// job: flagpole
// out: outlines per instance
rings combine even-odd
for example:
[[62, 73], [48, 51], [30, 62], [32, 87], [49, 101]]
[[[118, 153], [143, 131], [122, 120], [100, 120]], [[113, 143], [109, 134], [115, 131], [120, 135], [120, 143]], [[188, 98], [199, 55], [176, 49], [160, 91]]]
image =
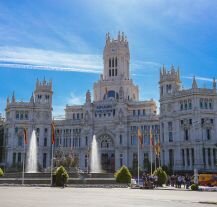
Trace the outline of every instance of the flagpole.
[[24, 181], [25, 171], [25, 139], [24, 141], [24, 147], [23, 160], [23, 166], [22, 179], [22, 185], [24, 185]]
[[[150, 128], [150, 154], [151, 154], [150, 156], [151, 156], [151, 175], [152, 175], [152, 171], [154, 170], [152, 169], [152, 157], [153, 155], [152, 155], [153, 153], [152, 153], [152, 139], [153, 139], [151, 136], [153, 135], [151, 133], [153, 133], [151, 132], [151, 128]], [[150, 126], [151, 127], [151, 126]]]
[[53, 184], [53, 143], [50, 144], [52, 144], [52, 148], [51, 159], [51, 187]]
[[139, 184], [139, 137], [137, 138], [138, 148], [138, 159], [137, 157], [138, 163], [138, 186]]

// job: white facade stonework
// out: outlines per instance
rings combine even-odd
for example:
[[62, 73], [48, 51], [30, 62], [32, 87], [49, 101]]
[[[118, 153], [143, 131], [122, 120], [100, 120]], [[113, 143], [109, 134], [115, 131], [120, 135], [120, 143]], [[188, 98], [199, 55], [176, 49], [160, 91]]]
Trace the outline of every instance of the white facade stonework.
[[[156, 104], [152, 99], [148, 100], [139, 100], [139, 90], [130, 77], [130, 53], [127, 39], [124, 35], [119, 33], [117, 39], [111, 39], [109, 33], [106, 36], [106, 42], [103, 55], [104, 65], [103, 73], [98, 81], [94, 84], [93, 101], [89, 90], [86, 94], [86, 102], [82, 105], [65, 106], [65, 118], [60, 120], [55, 119], [55, 148], [54, 154], [62, 151], [65, 155], [72, 154], [78, 158], [79, 162], [79, 168], [88, 172], [90, 160], [89, 157], [92, 138], [95, 134], [98, 142], [102, 166], [104, 170], [111, 172], [118, 169], [124, 164], [131, 168], [133, 168], [137, 162], [137, 131], [139, 126], [143, 136], [143, 146], [140, 152], [139, 158], [141, 167], [145, 167], [144, 162], [151, 157], [150, 150], [150, 127], [152, 132], [154, 140], [160, 139], [161, 143], [161, 164], [171, 166], [173, 170], [186, 171], [196, 168], [202, 170], [217, 171], [215, 164], [216, 160], [217, 149], [215, 145], [217, 142], [217, 103], [216, 84], [214, 80], [212, 89], [201, 89], [197, 87], [196, 80], [193, 81], [192, 89], [184, 90], [180, 88], [181, 82], [179, 72], [172, 67], [169, 72], [163, 67], [160, 74], [160, 115], [157, 114], [157, 108]], [[39, 157], [38, 161], [42, 168], [50, 167], [51, 142], [52, 102], [52, 82], [47, 83], [45, 80], [42, 82], [37, 81], [35, 91], [28, 103], [21, 102], [17, 102], [14, 94], [11, 101], [7, 99], [5, 130], [7, 168], [22, 163], [23, 155], [23, 145], [22, 140], [24, 127], [28, 128], [28, 138], [34, 128], [37, 132], [39, 149], [38, 153]], [[153, 149], [153, 160], [155, 158]]]

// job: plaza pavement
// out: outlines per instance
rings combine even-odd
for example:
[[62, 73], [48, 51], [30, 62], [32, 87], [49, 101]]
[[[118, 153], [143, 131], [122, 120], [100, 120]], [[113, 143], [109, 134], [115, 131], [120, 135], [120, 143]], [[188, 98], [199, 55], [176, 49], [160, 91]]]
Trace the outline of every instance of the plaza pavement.
[[[3, 207], [108, 207], [112, 206], [116, 207], [132, 207], [136, 206], [155, 207], [208, 207], [217, 206], [211, 203], [217, 202], [217, 192], [204, 192], [182, 191], [160, 190], [147, 190], [123, 188], [64, 188], [36, 187], [10, 187], [2, 186], [0, 189], [0, 206]], [[205, 203], [198, 203], [203, 202]]]

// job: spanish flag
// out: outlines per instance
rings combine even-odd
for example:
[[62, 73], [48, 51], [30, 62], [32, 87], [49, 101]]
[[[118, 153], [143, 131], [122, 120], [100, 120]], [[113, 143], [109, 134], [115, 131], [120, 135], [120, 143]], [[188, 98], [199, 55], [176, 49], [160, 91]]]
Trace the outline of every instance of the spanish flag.
[[52, 122], [51, 125], [51, 143], [54, 144], [55, 142], [55, 129], [54, 122]]
[[24, 130], [24, 144], [27, 144], [27, 129], [26, 128], [22, 129]]
[[138, 126], [138, 141], [139, 139], [141, 146], [143, 143], [143, 138], [140, 128]]
[[154, 146], [154, 142], [152, 133], [152, 129], [150, 127], [150, 145]]

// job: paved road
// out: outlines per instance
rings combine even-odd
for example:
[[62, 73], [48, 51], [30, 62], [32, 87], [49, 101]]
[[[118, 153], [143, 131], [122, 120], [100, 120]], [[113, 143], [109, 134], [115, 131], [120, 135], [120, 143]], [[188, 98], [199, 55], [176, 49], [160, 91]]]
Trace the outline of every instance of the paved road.
[[0, 187], [0, 206], [3, 207], [111, 207], [132, 207], [136, 206], [155, 207], [202, 207], [208, 207], [217, 206], [217, 205], [205, 204], [199, 204], [198, 201], [206, 201], [217, 202], [217, 192], [202, 192], [182, 191], [160, 190], [146, 190], [121, 188], [66, 188], [62, 189], [60, 188], [38, 187]]

